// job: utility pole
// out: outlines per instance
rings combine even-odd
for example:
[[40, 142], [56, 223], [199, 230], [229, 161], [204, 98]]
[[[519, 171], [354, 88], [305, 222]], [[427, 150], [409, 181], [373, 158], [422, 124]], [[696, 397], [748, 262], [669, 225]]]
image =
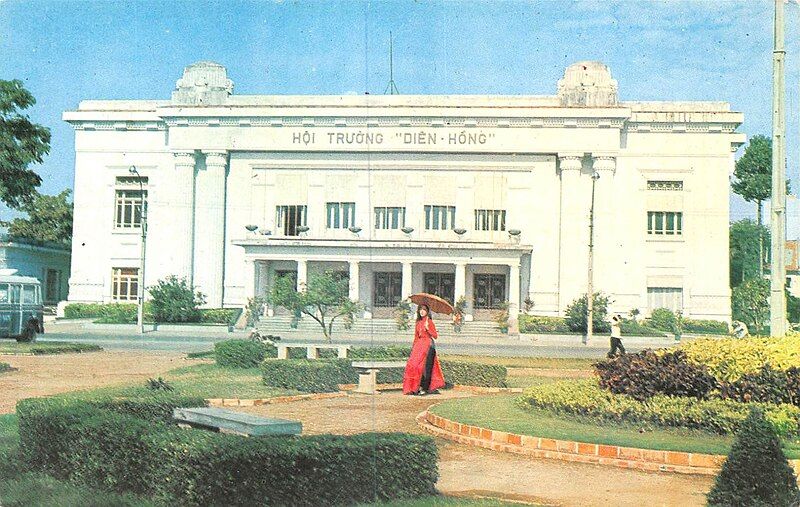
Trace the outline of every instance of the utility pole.
[[390, 30], [390, 52], [389, 56], [390, 70], [390, 80], [383, 94], [399, 95], [399, 91], [393, 79], [393, 42], [392, 33]]
[[786, 152], [785, 143], [785, 107], [784, 103], [785, 89], [785, 70], [784, 61], [785, 57], [784, 36], [784, 0], [775, 0], [773, 67], [773, 117], [772, 190], [770, 211], [771, 241], [771, 263], [770, 334], [776, 337], [784, 337], [786, 333], [785, 261]]
[[141, 202], [140, 207], [141, 223], [140, 221], [141, 236], [140, 265], [137, 289], [138, 308], [137, 309], [137, 324], [140, 334], [144, 334], [143, 306], [144, 302], [145, 280], [145, 263], [146, 245], [147, 223], [147, 202], [143, 188], [142, 178], [135, 166], [131, 166], [129, 172], [137, 177], [140, 188], [140, 196]]
[[599, 172], [595, 171], [591, 174], [592, 184], [589, 218], [589, 235], [588, 268], [587, 299], [587, 331], [585, 337], [585, 343], [589, 343], [593, 335], [593, 270], [593, 250], [594, 244], [593, 240], [594, 222], [595, 183], [600, 177]]

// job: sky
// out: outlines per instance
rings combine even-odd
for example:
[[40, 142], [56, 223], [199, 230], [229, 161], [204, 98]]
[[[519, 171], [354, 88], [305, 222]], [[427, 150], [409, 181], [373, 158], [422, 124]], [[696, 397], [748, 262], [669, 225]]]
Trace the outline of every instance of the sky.
[[[42, 165], [34, 168], [44, 179], [40, 191], [51, 194], [72, 187], [74, 167], [74, 132], [60, 117], [86, 99], [168, 99], [186, 64], [208, 59], [226, 66], [238, 94], [383, 94], [388, 81], [389, 31], [394, 34], [394, 78], [401, 94], [492, 94], [553, 95], [566, 66], [579, 60], [599, 60], [608, 65], [619, 84], [620, 100], [711, 100], [728, 102], [746, 118], [739, 132], [771, 135], [772, 0], [488, 1], [412, 1], [209, 1], [0, 0], [0, 79], [20, 79], [38, 100], [29, 117], [52, 130], [51, 151]], [[794, 181], [793, 192], [800, 186], [800, 92], [800, 4], [786, 4], [788, 176]], [[731, 195], [731, 220], [754, 216], [755, 205]], [[9, 217], [9, 211], [0, 207], [0, 219]]]

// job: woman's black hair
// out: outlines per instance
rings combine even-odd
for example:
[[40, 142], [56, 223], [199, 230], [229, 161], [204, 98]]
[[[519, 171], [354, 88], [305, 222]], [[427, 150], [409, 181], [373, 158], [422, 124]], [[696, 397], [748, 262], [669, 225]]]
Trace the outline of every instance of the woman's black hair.
[[430, 320], [432, 320], [432, 318], [429, 306], [425, 304], [422, 304], [417, 306], [416, 319], [418, 321], [422, 319], [422, 317], [420, 314], [420, 308], [425, 307], [427, 311], [427, 315]]

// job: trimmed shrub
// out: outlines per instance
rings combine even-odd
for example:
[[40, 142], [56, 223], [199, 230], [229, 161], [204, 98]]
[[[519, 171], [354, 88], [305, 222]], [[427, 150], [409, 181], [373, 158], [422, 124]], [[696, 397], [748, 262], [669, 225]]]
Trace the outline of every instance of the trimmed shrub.
[[746, 338], [742, 339], [728, 338], [713, 338], [699, 339], [681, 344], [679, 349], [685, 351], [688, 359], [693, 363], [706, 365], [713, 376], [720, 381], [729, 382], [734, 381], [746, 373], [754, 373], [759, 371], [764, 365], [768, 364], [774, 369], [784, 371], [792, 367], [800, 367], [800, 334], [795, 333], [782, 338]]
[[649, 349], [636, 354], [628, 354], [595, 363], [594, 367], [599, 379], [599, 386], [615, 394], [626, 394], [641, 402], [659, 394], [671, 396], [687, 396], [701, 399], [706, 398], [713, 389], [717, 388], [717, 382], [704, 366], [691, 363], [687, 360], [685, 352], [680, 350], [657, 354]]
[[236, 340], [227, 340], [215, 343], [214, 354], [215, 352], [215, 360], [218, 366], [232, 368], [251, 368], [258, 367], [266, 356], [277, 357], [277, 348], [266, 344], [250, 340]]
[[726, 322], [710, 320], [683, 319], [683, 331], [686, 333], [720, 335], [729, 335], [729, 327]]
[[3, 372], [11, 371], [13, 368], [8, 363], [0, 362], [0, 373], [5, 373]]
[[724, 435], [736, 432], [746, 418], [751, 406], [758, 406], [763, 410], [767, 419], [779, 435], [786, 437], [796, 437], [800, 432], [800, 408], [788, 404], [742, 403], [731, 400], [701, 400], [693, 398], [658, 395], [652, 397], [645, 403], [626, 395], [614, 394], [600, 388], [593, 379], [564, 381], [527, 388], [517, 402], [521, 408], [539, 408], [563, 415], [580, 416], [603, 422], [626, 423], [637, 425], [650, 424], [659, 427], [671, 427], [699, 429]]
[[800, 406], [800, 368], [792, 367], [785, 371], [775, 370], [770, 365], [766, 365], [756, 373], [746, 373], [735, 381], [723, 384], [720, 389], [721, 398], [733, 399], [737, 401], [746, 402], [752, 401], [774, 403], [788, 403]]
[[499, 365], [493, 365], [471, 362], [466, 362], [446, 360], [441, 360], [442, 371], [446, 381], [450, 385], [465, 385], [483, 387], [506, 387], [507, 370], [506, 367]]
[[658, 308], [653, 310], [649, 319], [648, 320], [649, 326], [665, 332], [672, 333], [676, 330], [678, 323], [678, 317], [670, 309], [664, 308]]
[[411, 350], [411, 346], [393, 345], [388, 346], [366, 347], [355, 347], [350, 349], [347, 356], [352, 359], [406, 359], [410, 356]]
[[[106, 304], [92, 303], [71, 303], [64, 308], [65, 318], [70, 319], [88, 318], [95, 319], [95, 322], [109, 324], [128, 324], [137, 322], [137, 314], [138, 306], [134, 303], [110, 303]], [[152, 321], [152, 305], [150, 301], [146, 301], [144, 305], [144, 317], [146, 321]]]
[[766, 421], [760, 409], [754, 408], [743, 423], [726, 461], [723, 465], [707, 498], [708, 506], [784, 506], [797, 505], [800, 500], [800, 493], [795, 475], [782, 451], [781, 444], [772, 426]]
[[199, 292], [195, 292], [193, 286], [185, 279], [172, 275], [158, 281], [154, 286], [148, 288], [152, 305], [153, 319], [157, 322], [171, 323], [192, 322], [199, 322], [202, 316], [198, 307], [205, 302], [205, 296]]
[[112, 404], [107, 407], [63, 397], [20, 401], [18, 410], [23, 456], [29, 465], [75, 483], [144, 495], [166, 505], [343, 505], [431, 495], [438, 477], [436, 447], [431, 437], [403, 434], [369, 433], [352, 436], [320, 435], [308, 437], [268, 437], [248, 438], [199, 430], [182, 430], [162, 421], [136, 417], [127, 410], [115, 410]]
[[[585, 294], [572, 302], [566, 309], [566, 322], [569, 328], [575, 332], [586, 333], [587, 329], [587, 320], [588, 316], [587, 299]], [[610, 332], [610, 325], [606, 320], [609, 298], [598, 293], [593, 294], [593, 331], [598, 332]]]
[[242, 309], [232, 309], [215, 308], [211, 309], [200, 309], [200, 322], [205, 323], [227, 324], [231, 325], [235, 323], [242, 311]]
[[338, 384], [351, 384], [357, 382], [357, 374], [348, 359], [329, 360], [325, 359], [311, 360], [304, 359], [290, 360], [277, 360], [268, 359], [263, 362], [262, 367], [263, 382], [268, 386], [307, 392], [334, 392], [339, 390]]
[[67, 353], [75, 353], [101, 351], [104, 350], [99, 346], [94, 344], [76, 343], [63, 343], [63, 345], [58, 345], [54, 346], [51, 341], [46, 344], [34, 345], [29, 348], [30, 353], [37, 355], [47, 355]]
[[536, 316], [523, 314], [519, 316], [519, 323], [520, 333], [537, 334], [537, 333], [546, 334], [569, 334], [574, 332], [567, 326], [566, 318], [560, 317]]
[[620, 325], [623, 336], [633, 336], [656, 337], [664, 337], [665, 333], [664, 332], [642, 324], [634, 320], [628, 320], [626, 319], [621, 321]]

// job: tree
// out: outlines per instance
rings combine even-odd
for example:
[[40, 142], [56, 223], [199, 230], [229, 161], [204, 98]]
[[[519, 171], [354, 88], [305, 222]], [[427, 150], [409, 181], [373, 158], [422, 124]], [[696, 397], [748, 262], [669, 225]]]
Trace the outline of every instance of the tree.
[[761, 249], [761, 241], [764, 240], [768, 246], [770, 235], [767, 227], [758, 224], [749, 219], [744, 219], [730, 224], [729, 234], [730, 240], [729, 254], [730, 258], [730, 287], [736, 287], [747, 280], [759, 277], [763, 270], [759, 262]]
[[321, 327], [326, 341], [331, 341], [334, 322], [339, 316], [352, 322], [356, 312], [362, 308], [361, 304], [348, 298], [348, 281], [330, 270], [310, 277], [308, 283], [299, 291], [295, 291], [295, 283], [292, 277], [279, 277], [274, 283], [269, 298], [271, 304], [283, 307], [297, 315], [307, 315], [316, 321]]
[[16, 218], [9, 222], [4, 222], [3, 225], [7, 225], [9, 234], [14, 237], [43, 241], [66, 242], [72, 241], [73, 204], [67, 200], [72, 191], [67, 189], [56, 195], [46, 195], [35, 192], [32, 200], [21, 204], [20, 209], [28, 214], [28, 218]]
[[153, 319], [157, 322], [195, 322], [200, 321], [201, 315], [198, 307], [205, 303], [205, 296], [200, 292], [195, 292], [193, 288], [185, 278], [179, 278], [173, 274], [163, 279], [158, 281], [156, 285], [148, 288], [151, 298], [150, 302], [152, 306]]
[[763, 324], [769, 319], [769, 306], [770, 284], [768, 280], [761, 278], [755, 278], [744, 282], [733, 290], [732, 299], [732, 307], [733, 319], [743, 322], [749, 327], [753, 328], [756, 332], [760, 332], [763, 328]]
[[[736, 162], [734, 173], [736, 180], [732, 184], [733, 191], [741, 196], [746, 202], [755, 202], [757, 206], [757, 224], [761, 229], [762, 223], [762, 214], [763, 202], [771, 197], [772, 173], [772, 140], [760, 134], [752, 137], [742, 157]], [[759, 236], [759, 276], [763, 276], [764, 238]], [[790, 184], [787, 178], [787, 194], [790, 190]]]
[[[573, 331], [587, 333], [586, 324], [588, 315], [587, 300], [586, 294], [576, 299], [566, 308], [567, 319], [566, 320], [567, 326]], [[606, 321], [609, 298], [599, 293], [593, 294], [593, 331], [605, 332], [610, 329], [609, 325]]]
[[728, 456], [707, 497], [708, 506], [785, 506], [796, 505], [800, 498], [795, 475], [788, 463], [781, 444], [772, 425], [765, 419], [761, 409], [753, 407], [742, 425], [732, 446]]
[[50, 142], [50, 130], [32, 122], [22, 111], [35, 104], [35, 99], [31, 93], [25, 89], [22, 82], [18, 80], [0, 80], [0, 200], [12, 208], [18, 208], [21, 204], [32, 201], [36, 189], [41, 183], [41, 178], [33, 171], [27, 168], [30, 163], [42, 163], [44, 155], [49, 154]]

